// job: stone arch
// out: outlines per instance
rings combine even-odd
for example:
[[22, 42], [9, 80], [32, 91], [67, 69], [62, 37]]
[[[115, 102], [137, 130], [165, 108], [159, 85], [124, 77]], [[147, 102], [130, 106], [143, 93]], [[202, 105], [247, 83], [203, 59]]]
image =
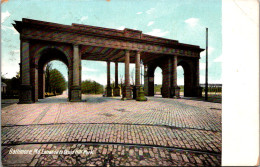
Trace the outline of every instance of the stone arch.
[[152, 64], [148, 66], [147, 75], [148, 84], [147, 87], [147, 93], [145, 93], [149, 96], [154, 96], [154, 76], [155, 70], [158, 66], [162, 71], [163, 74], [163, 68], [161, 64]]
[[193, 88], [195, 81], [194, 68], [192, 63], [188, 61], [184, 60], [180, 60], [177, 65], [177, 66], [181, 66], [183, 68], [184, 74], [184, 96], [193, 96]]
[[67, 66], [68, 70], [68, 79], [69, 95], [70, 98], [70, 84], [72, 79], [71, 64], [71, 60], [68, 53], [59, 47], [47, 46], [45, 46], [35, 52], [34, 59], [34, 61], [37, 67], [37, 72], [35, 69], [35, 73], [34, 71], [33, 76], [35, 76], [33, 79], [34, 83], [32, 84], [33, 86], [33, 95], [34, 101], [38, 101], [38, 98], [41, 99], [45, 98], [45, 73], [44, 69], [48, 62], [55, 60], [58, 60], [62, 62]]
[[[155, 87], [157, 85], [156, 82], [156, 78], [159, 77], [157, 78], [161, 77], [159, 81], [159, 83], [162, 87], [163, 81], [163, 71], [161, 67], [159, 66], [157, 66], [154, 70], [154, 85]], [[160, 95], [162, 95], [161, 90], [162, 89], [158, 90], [160, 93]], [[155, 90], [156, 90], [154, 86], [154, 89], [154, 91], [156, 95], [156, 91]], [[160, 72], [161, 73], [156, 73], [156, 72]]]
[[59, 46], [47, 45], [43, 46], [41, 48], [37, 49], [36, 53], [35, 51], [34, 60], [35, 64], [39, 64], [39, 60], [41, 59], [43, 54], [44, 54], [45, 51], [45, 53], [49, 50], [56, 51], [61, 53], [64, 54], [65, 58], [66, 56], [66, 60], [67, 62], [66, 63], [64, 62], [68, 67], [71, 66], [72, 66], [72, 62], [70, 54], [67, 50]]
[[161, 68], [162, 72], [162, 86], [161, 91], [162, 97], [167, 97], [169, 96], [167, 92], [168, 92], [169, 88], [168, 88], [170, 80], [168, 75], [169, 73], [168, 63], [169, 57], [165, 57], [163, 58], [162, 58], [157, 61], [153, 61], [153, 63], [150, 63], [148, 66], [146, 77], [147, 84], [145, 85], [147, 86], [146, 93], [149, 96], [154, 96], [154, 76], [155, 70], [157, 67]]

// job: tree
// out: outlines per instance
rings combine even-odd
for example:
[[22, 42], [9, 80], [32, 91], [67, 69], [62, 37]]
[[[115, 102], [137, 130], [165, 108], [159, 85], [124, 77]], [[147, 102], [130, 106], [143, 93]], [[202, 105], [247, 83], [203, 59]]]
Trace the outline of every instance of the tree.
[[52, 65], [53, 64], [49, 63], [46, 65], [46, 69], [45, 72], [46, 70], [45, 75], [45, 83], [46, 81], [45, 86], [45, 91], [47, 92], [51, 92], [50, 85], [50, 72], [52, 69]]
[[65, 90], [66, 90], [66, 82], [64, 77], [61, 73], [61, 72], [56, 69], [51, 69], [49, 72], [50, 76], [49, 74], [49, 82], [50, 80], [49, 84], [50, 88], [55, 95], [57, 93], [60, 94]]
[[20, 79], [20, 71], [17, 72], [15, 77], [18, 79]]
[[81, 85], [81, 90], [83, 94], [99, 94], [103, 93], [103, 86], [95, 81], [87, 80], [86, 80], [82, 82]]
[[5, 98], [18, 98], [19, 92], [20, 82], [19, 80], [20, 76], [18, 71], [16, 75], [16, 76], [10, 79], [5, 77], [4, 75], [1, 75], [1, 81], [5, 83], [7, 85], [6, 90], [6, 92], [4, 96], [2, 97]]
[[125, 84], [124, 81], [123, 75], [120, 75], [120, 86], [122, 90], [124, 85]]

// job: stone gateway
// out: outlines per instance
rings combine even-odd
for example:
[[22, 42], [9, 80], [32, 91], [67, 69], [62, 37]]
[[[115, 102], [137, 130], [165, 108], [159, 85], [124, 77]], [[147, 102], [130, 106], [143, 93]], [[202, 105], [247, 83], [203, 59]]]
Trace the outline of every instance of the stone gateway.
[[[154, 72], [157, 66], [162, 69], [163, 80], [161, 92], [163, 97], [177, 97], [179, 93], [177, 83], [177, 66], [182, 66], [184, 70], [184, 96], [200, 97], [202, 93], [199, 84], [199, 64], [200, 54], [203, 50], [199, 46], [184, 44], [177, 41], [153, 36], [141, 33], [142, 31], [125, 28], [124, 30], [118, 30], [79, 24], [65, 25], [23, 18], [22, 21], [15, 21], [14, 27], [20, 34], [20, 65], [21, 83], [19, 103], [32, 103], [44, 98], [45, 88], [45, 79], [44, 68], [48, 62], [55, 60], [59, 60], [65, 63], [68, 68], [69, 101], [81, 101], [81, 60], [107, 61], [107, 81], [106, 96], [120, 96], [120, 88], [118, 82], [118, 63], [125, 63], [125, 86], [122, 93], [125, 99], [132, 99], [132, 89], [130, 82], [129, 67], [130, 63], [135, 63], [135, 89], [136, 98], [138, 98], [141, 85], [140, 82], [140, 60], [142, 60], [145, 68], [144, 79], [144, 92], [146, 96], [154, 96]], [[110, 80], [110, 64], [115, 62], [115, 89], [112, 91]]]

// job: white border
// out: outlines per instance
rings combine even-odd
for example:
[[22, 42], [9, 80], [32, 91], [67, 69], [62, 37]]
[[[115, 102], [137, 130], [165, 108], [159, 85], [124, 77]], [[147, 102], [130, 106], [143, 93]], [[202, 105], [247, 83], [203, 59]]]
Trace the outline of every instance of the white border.
[[222, 0], [222, 15], [223, 59], [223, 89], [222, 118], [223, 124], [222, 135], [222, 166], [228, 166], [230, 165], [235, 166], [241, 165], [246, 166], [257, 166], [259, 155], [259, 0]]

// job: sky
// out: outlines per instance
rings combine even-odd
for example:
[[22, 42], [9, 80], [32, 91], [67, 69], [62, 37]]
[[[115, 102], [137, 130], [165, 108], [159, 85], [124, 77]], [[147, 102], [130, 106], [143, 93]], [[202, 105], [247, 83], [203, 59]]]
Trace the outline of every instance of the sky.
[[[58, 0], [5, 0], [1, 5], [1, 74], [7, 78], [13, 78], [19, 70], [20, 54], [20, 46], [19, 33], [13, 27], [14, 20], [20, 21], [24, 18], [26, 18], [69, 25], [75, 23], [103, 27], [123, 30], [125, 28], [141, 30], [143, 33], [165, 38], [177, 40], [182, 43], [198, 45], [202, 48], [206, 49], [206, 26], [209, 30], [209, 83], [222, 83], [222, 50], [221, 1], [219, 0], [136, 0]], [[98, 82], [104, 85], [106, 84], [106, 62], [100, 62], [82, 60], [82, 80], [90, 79]], [[205, 51], [201, 53], [200, 66], [200, 83], [205, 83]], [[52, 61], [52, 67], [60, 70], [67, 80], [67, 67], [61, 61]], [[161, 84], [162, 80], [161, 68], [155, 69], [155, 84]], [[177, 71], [178, 75], [177, 79], [179, 85], [183, 85], [183, 68], [179, 66]], [[119, 63], [119, 76], [124, 76], [124, 64]], [[111, 77], [114, 76], [114, 63], [111, 63]], [[130, 64], [130, 74], [134, 69], [134, 64]], [[115, 79], [112, 77], [112, 81]]]

